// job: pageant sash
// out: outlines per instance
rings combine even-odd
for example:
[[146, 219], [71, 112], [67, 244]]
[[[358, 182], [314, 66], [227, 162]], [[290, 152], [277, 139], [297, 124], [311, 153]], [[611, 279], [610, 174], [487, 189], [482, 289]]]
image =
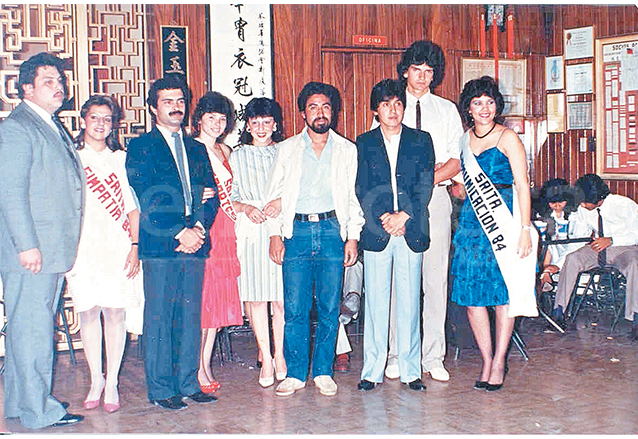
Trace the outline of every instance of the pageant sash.
[[510, 212], [505, 202], [494, 185], [478, 163], [469, 146], [469, 136], [467, 131], [461, 141], [461, 166], [467, 194], [467, 200], [472, 206], [482, 228], [489, 241], [508, 290], [509, 302], [508, 317], [524, 316], [533, 317], [538, 316], [535, 291], [536, 260], [538, 237], [535, 229], [531, 228], [530, 232], [532, 251], [526, 258], [520, 258], [517, 254], [517, 247], [521, 229], [520, 210], [515, 186], [513, 186], [513, 212]]
[[85, 170], [87, 182], [87, 197], [94, 197], [98, 202], [108, 213], [110, 218], [121, 225], [122, 228], [130, 235], [130, 226], [128, 218], [126, 214], [122, 192], [122, 186], [116, 174], [112, 172], [105, 178], [89, 166], [85, 166]]
[[226, 167], [213, 153], [209, 153], [211, 163], [215, 176], [215, 180], [217, 187], [220, 206], [219, 206], [233, 222], [237, 222], [237, 214], [231, 202], [230, 195], [232, 188], [232, 182], [233, 178], [231, 173]]

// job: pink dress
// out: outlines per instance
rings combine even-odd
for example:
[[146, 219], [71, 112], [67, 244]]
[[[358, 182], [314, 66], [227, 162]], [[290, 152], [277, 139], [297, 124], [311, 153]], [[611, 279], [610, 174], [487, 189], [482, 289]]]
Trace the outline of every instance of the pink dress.
[[[224, 208], [230, 201], [229, 196], [223, 201], [220, 196], [220, 205], [214, 222], [210, 230], [211, 248], [209, 256], [206, 261], [202, 295], [201, 322], [202, 329], [241, 325], [243, 324], [243, 317], [239, 295], [237, 278], [240, 274], [240, 265], [237, 256], [237, 248], [234, 221], [229, 217]], [[232, 176], [228, 162], [224, 160], [223, 165], [228, 171], [230, 178], [223, 182], [215, 175], [218, 188], [223, 184], [228, 188], [228, 194], [232, 183]], [[210, 160], [218, 160], [213, 154], [209, 154]]]

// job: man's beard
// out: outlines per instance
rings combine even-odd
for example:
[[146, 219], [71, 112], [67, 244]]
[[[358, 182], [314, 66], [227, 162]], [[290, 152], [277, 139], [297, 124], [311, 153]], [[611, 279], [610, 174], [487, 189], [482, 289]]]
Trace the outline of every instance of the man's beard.
[[[322, 118], [318, 118], [313, 121], [311, 126], [311, 124], [310, 124], [306, 121], [308, 127], [314, 132], [318, 134], [323, 134], [329, 131], [330, 127], [330, 122], [327, 118], [323, 117]], [[325, 125], [317, 125], [317, 122], [322, 120], [326, 121]]]

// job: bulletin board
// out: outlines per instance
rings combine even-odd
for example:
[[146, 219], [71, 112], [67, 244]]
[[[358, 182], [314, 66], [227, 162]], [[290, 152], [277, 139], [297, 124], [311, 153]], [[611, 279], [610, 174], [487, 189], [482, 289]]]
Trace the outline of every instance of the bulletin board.
[[611, 179], [638, 180], [638, 34], [628, 36], [597, 39], [595, 60], [596, 66], [596, 136], [597, 172], [601, 177]]

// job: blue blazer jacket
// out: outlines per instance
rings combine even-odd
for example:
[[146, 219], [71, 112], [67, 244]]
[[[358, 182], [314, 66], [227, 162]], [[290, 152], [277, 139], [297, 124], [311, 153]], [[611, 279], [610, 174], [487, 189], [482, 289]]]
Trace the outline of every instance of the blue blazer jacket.
[[[435, 157], [432, 140], [429, 133], [409, 128], [403, 125], [398, 154], [396, 172], [398, 207], [399, 211], [404, 211], [411, 217], [406, 223], [405, 239], [408, 245], [414, 252], [422, 252], [428, 249], [430, 241], [429, 234], [429, 218], [428, 205], [431, 198], [433, 185]], [[356, 184], [356, 192], [363, 210], [366, 222], [362, 232], [359, 247], [364, 250], [373, 251], [382, 251], [388, 244], [390, 236], [382, 227], [380, 216], [385, 213], [394, 211], [390, 164], [380, 127], [358, 136], [356, 141], [358, 152], [358, 170]]]
[[[203, 187], [216, 188], [212, 168], [204, 145], [184, 135], [184, 144], [188, 159], [193, 207], [190, 217], [185, 217], [185, 202], [177, 166], [167, 143], [159, 130], [155, 127], [150, 132], [130, 141], [127, 151], [126, 165], [129, 182], [140, 202], [140, 224], [139, 255], [140, 259], [151, 259], [155, 258], [166, 259], [188, 257], [207, 258], [210, 250], [210, 238], [208, 233], [216, 215], [219, 204], [217, 194], [202, 204]], [[174, 251], [180, 242], [173, 237], [186, 227], [193, 227], [198, 220], [207, 231], [204, 245], [194, 255]]]

